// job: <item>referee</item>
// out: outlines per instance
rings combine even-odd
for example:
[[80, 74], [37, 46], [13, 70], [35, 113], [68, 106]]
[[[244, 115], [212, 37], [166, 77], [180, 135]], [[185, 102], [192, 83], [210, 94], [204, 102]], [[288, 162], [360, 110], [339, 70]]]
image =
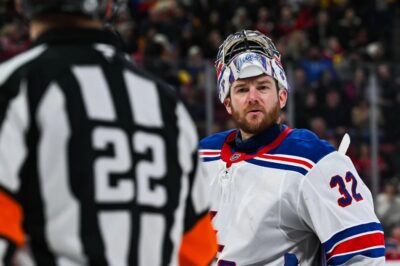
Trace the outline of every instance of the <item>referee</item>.
[[55, 1], [51, 0], [21, 0], [22, 11], [30, 20], [30, 31], [33, 43], [29, 50], [0, 65], [0, 265], [76, 266], [81, 265], [117, 266], [132, 265], [208, 265], [216, 253], [216, 239], [207, 214], [209, 206], [206, 195], [206, 185], [198, 167], [197, 140], [194, 126], [187, 112], [172, 90], [131, 63], [122, 51], [117, 37], [103, 27], [105, 19], [111, 15], [114, 1], [96, 0]]

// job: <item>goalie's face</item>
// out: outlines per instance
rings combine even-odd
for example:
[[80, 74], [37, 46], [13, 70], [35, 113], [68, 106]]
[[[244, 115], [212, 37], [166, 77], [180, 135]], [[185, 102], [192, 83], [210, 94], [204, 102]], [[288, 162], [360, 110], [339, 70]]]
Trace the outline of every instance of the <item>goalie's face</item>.
[[224, 104], [227, 111], [232, 117], [241, 131], [243, 139], [246, 139], [263, 131], [278, 121], [281, 109], [285, 106], [287, 98], [287, 91], [284, 89], [277, 90], [275, 79], [267, 75], [264, 74], [259, 76], [236, 80], [232, 85], [230, 92], [230, 96], [225, 99]]

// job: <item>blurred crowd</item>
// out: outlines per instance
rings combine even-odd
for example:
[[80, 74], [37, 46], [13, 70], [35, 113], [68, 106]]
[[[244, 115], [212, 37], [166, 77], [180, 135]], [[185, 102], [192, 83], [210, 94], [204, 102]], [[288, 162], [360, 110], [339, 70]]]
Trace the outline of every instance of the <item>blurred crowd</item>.
[[[371, 160], [370, 131], [371, 107], [370, 86], [378, 88], [376, 99], [378, 107], [379, 134], [379, 150], [378, 167], [381, 178], [380, 193], [376, 198], [377, 213], [385, 228], [388, 240], [388, 256], [400, 258], [400, 198], [398, 193], [400, 174], [400, 52], [398, 48], [400, 43], [400, 1], [392, 0], [281, 0], [272, 1], [252, 0], [130, 0], [126, 9], [122, 9], [120, 15], [114, 23], [126, 46], [127, 51], [137, 63], [159, 76], [176, 88], [185, 102], [197, 124], [200, 136], [204, 136], [206, 131], [205, 91], [210, 78], [215, 79], [214, 75], [209, 75], [219, 46], [228, 34], [244, 29], [255, 29], [271, 37], [282, 55], [282, 61], [288, 73], [295, 108], [292, 126], [310, 129], [337, 146], [345, 132], [349, 132], [353, 143], [348, 153], [366, 184], [371, 185]], [[29, 41], [26, 22], [14, 11], [12, 0], [0, 0], [0, 62], [10, 58], [29, 47]], [[215, 113], [213, 131], [220, 131], [234, 126], [216, 96], [213, 103]], [[287, 114], [283, 113], [281, 119], [286, 120]]]

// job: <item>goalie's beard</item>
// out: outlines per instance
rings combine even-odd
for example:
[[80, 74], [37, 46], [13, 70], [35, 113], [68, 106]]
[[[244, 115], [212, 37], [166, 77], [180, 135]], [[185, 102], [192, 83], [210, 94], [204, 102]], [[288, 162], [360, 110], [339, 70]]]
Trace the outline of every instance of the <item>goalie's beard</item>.
[[241, 113], [232, 106], [232, 118], [236, 124], [238, 128], [248, 134], [256, 135], [262, 132], [271, 127], [278, 122], [280, 116], [281, 110], [278, 99], [273, 105], [271, 111], [267, 111], [266, 108], [262, 108], [263, 118], [259, 121], [255, 121], [250, 115], [249, 119], [247, 116], [247, 112], [245, 111]]

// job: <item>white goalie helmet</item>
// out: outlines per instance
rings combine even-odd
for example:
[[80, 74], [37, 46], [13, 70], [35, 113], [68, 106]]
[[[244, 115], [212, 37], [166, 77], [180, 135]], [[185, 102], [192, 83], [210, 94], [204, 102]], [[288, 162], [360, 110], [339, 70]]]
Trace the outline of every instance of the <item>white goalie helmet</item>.
[[229, 35], [219, 48], [217, 59], [215, 64], [217, 73], [217, 85], [219, 92], [219, 98], [222, 104], [229, 94], [230, 88], [233, 82], [240, 78], [246, 78], [266, 74], [272, 77], [276, 80], [279, 87], [288, 90], [288, 85], [285, 73], [281, 61], [281, 56], [271, 39], [258, 31], [245, 30]]

